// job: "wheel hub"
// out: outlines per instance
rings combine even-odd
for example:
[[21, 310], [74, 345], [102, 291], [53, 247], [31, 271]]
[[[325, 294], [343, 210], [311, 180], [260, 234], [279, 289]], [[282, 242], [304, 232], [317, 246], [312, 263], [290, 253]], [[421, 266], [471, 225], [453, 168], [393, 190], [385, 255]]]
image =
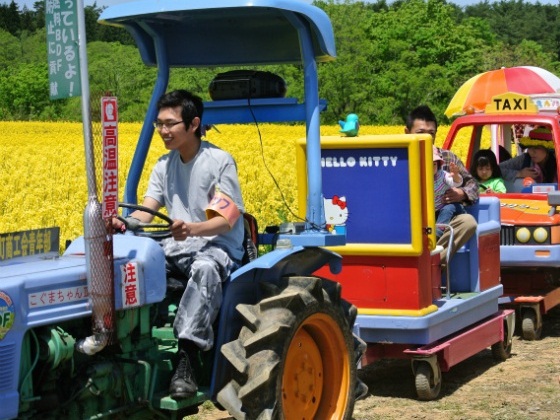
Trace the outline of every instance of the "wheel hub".
[[323, 388], [323, 363], [320, 351], [316, 343], [313, 339], [304, 329], [300, 329], [296, 334], [290, 345], [288, 352], [282, 392], [283, 398], [283, 405], [288, 418], [313, 419], [318, 407], [320, 401]]

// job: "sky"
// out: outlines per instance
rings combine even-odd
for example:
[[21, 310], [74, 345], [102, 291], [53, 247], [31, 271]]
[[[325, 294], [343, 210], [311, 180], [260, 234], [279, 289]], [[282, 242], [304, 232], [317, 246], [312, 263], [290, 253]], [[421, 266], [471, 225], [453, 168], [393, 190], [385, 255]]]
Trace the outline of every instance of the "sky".
[[[97, 7], [103, 7], [126, 2], [131, 0], [96, 0]], [[470, 5], [479, 3], [483, 0], [450, 0], [450, 2], [460, 6]], [[21, 10], [24, 5], [29, 9], [33, 9], [33, 5], [36, 0], [15, 0]], [[542, 4], [558, 4], [560, 0], [537, 0]], [[92, 5], [94, 2], [94, 0], [82, 0], [84, 3], [84, 5]], [[0, 3], [6, 4], [10, 4], [12, 0], [0, 0]], [[525, 0], [526, 2], [535, 3], [538, 1], [536, 0]], [[308, 3], [312, 3], [312, 0], [302, 0]], [[200, 1], [205, 1], [203, 0], [197, 0]], [[494, 0], [489, 0], [492, 2]]]

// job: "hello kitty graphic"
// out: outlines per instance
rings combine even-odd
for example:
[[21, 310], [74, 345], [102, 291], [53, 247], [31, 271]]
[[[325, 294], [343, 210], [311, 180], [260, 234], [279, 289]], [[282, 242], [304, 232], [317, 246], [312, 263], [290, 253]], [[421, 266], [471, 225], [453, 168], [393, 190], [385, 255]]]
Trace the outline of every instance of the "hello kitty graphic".
[[344, 196], [338, 196], [336, 195], [331, 198], [324, 198], [324, 204], [326, 223], [326, 227], [328, 231], [334, 234], [341, 233], [346, 233], [346, 223], [349, 214], [347, 206], [346, 197]]

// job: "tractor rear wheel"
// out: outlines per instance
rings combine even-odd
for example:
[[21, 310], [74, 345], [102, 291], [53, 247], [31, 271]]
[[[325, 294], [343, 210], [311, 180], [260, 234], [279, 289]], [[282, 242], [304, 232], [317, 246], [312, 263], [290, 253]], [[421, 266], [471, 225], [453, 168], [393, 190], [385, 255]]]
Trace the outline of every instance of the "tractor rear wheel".
[[281, 280], [280, 284], [263, 283], [268, 296], [255, 305], [238, 305], [237, 309], [245, 320], [238, 339], [222, 346], [222, 352], [233, 367], [233, 379], [218, 393], [218, 402], [223, 406], [237, 419], [351, 419], [355, 400], [356, 372], [356, 358], [360, 352], [360, 340], [353, 337], [352, 328], [356, 314], [355, 307], [340, 299], [340, 284], [314, 277], [289, 277]]

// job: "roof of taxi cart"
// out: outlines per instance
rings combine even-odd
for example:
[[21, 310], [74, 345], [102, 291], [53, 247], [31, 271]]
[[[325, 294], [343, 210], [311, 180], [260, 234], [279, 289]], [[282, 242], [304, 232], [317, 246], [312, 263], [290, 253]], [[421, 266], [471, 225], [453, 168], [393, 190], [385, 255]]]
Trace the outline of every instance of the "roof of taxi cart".
[[455, 119], [452, 123], [452, 125], [466, 126], [471, 125], [507, 124], [529, 123], [538, 124], [551, 124], [555, 121], [560, 120], [558, 113], [550, 112], [529, 113], [505, 114], [487, 114], [481, 113], [461, 116]]
[[146, 65], [156, 65], [156, 50], [154, 46], [153, 36], [161, 36], [167, 52], [170, 67], [201, 67], [301, 63], [302, 57], [298, 33], [293, 23], [301, 21], [311, 37], [314, 55], [317, 62], [332, 61], [336, 55], [333, 30], [329, 18], [321, 9], [298, 0], [138, 0], [107, 7], [98, 19], [102, 23], [126, 27], [135, 40]]

